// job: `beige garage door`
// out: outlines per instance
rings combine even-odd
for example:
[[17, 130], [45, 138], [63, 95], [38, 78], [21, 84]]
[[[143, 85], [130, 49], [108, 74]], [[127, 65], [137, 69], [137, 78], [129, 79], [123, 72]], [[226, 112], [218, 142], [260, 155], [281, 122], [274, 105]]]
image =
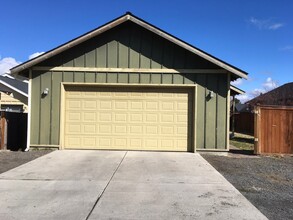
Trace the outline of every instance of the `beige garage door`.
[[64, 148], [71, 149], [109, 149], [132, 150], [148, 150], [171, 151], [188, 151], [190, 142], [189, 140], [190, 126], [188, 123], [190, 115], [191, 94], [186, 91], [178, 89], [138, 89], [120, 88], [74, 87], [66, 87], [65, 98], [65, 114], [64, 137]]

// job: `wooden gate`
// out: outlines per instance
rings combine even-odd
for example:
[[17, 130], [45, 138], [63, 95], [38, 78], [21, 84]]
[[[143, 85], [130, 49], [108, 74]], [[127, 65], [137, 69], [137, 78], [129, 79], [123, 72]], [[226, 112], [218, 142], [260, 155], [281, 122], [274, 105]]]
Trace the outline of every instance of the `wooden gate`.
[[255, 154], [293, 154], [293, 107], [266, 106], [257, 106], [255, 109]]

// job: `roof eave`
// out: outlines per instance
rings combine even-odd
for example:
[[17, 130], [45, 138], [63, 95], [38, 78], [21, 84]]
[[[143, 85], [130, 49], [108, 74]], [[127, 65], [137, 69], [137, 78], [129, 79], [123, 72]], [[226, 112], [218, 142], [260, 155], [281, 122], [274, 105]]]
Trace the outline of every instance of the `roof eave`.
[[79, 44], [110, 29], [111, 29], [128, 20], [130, 15], [126, 13], [126, 15], [120, 17], [96, 29], [85, 34], [66, 43], [47, 52], [33, 59], [19, 65], [11, 69], [10, 68], [11, 74], [16, 75], [20, 72], [33, 66], [62, 52]]
[[185, 42], [175, 37], [144, 21], [132, 15], [131, 17], [130, 15], [130, 20], [139, 25], [166, 39], [178, 45], [207, 60], [236, 75], [242, 78], [247, 79], [248, 77], [246, 76], [249, 74], [243, 71], [226, 64], [226, 63], [199, 49], [193, 46], [192, 46]]
[[236, 95], [245, 94], [245, 91], [242, 90], [232, 85], [230, 85], [230, 88]]

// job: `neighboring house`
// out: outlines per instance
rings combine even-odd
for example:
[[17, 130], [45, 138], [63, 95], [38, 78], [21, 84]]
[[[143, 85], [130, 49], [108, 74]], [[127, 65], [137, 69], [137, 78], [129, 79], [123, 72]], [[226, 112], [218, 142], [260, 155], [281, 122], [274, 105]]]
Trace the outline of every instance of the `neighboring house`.
[[30, 86], [29, 111], [29, 137], [28, 146], [37, 147], [57, 147], [61, 149], [107, 149], [176, 151], [217, 150], [224, 151], [229, 149], [229, 128], [230, 82], [239, 78], [247, 78], [247, 73], [169, 34], [131, 14], [128, 13], [100, 27], [18, 66], [11, 69], [11, 74], [29, 77]]
[[251, 111], [248, 105], [246, 104], [239, 103], [235, 104], [235, 113], [247, 112], [251, 113]]
[[290, 83], [288, 83], [281, 86], [264, 94], [262, 94], [255, 98], [251, 100], [246, 102], [250, 107], [252, 110], [254, 106], [259, 105], [265, 105], [284, 106], [293, 106], [293, 82]]
[[28, 83], [13, 78], [13, 77], [6, 75], [0, 75], [0, 95], [1, 93], [0, 99], [1, 111], [14, 112], [27, 112], [28, 110], [27, 106], [28, 104]]
[[20, 149], [24, 150], [26, 146], [27, 140], [27, 114], [23, 114], [28, 112], [28, 82], [23, 81], [16, 79], [9, 75], [5, 74], [0, 76], [0, 104], [1, 108], [0, 139], [0, 149], [18, 150]]

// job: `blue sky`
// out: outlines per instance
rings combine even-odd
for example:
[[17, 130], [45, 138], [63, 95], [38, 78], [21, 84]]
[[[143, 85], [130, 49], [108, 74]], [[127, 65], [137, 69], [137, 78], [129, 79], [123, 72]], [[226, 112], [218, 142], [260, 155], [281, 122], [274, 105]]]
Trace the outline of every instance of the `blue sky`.
[[0, 73], [18, 63], [28, 60], [30, 56], [47, 51], [105, 23], [129, 11], [150, 23], [211, 54], [249, 73], [249, 79], [237, 81], [236, 85], [248, 93], [240, 98], [244, 100], [252, 97], [260, 92], [264, 92], [282, 84], [293, 81], [293, 0], [227, 0], [223, 1], [213, 0], [183, 0], [179, 1], [151, 0], [109, 0], [105, 1], [91, 0], [55, 0], [6, 1], [2, 0], [0, 18]]

